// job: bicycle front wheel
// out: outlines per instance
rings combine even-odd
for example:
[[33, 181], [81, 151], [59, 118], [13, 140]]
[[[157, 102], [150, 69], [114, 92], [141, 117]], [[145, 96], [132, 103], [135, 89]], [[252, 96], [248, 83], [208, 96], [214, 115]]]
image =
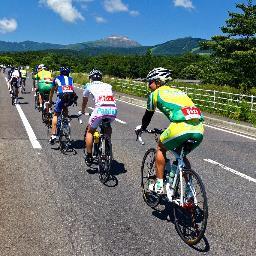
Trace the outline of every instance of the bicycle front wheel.
[[99, 154], [98, 158], [99, 162], [98, 163], [99, 177], [100, 181], [104, 184], [105, 183], [109, 180], [110, 175], [110, 171], [112, 162], [112, 147], [111, 142], [109, 138], [104, 138], [104, 136], [101, 140], [99, 148]]
[[152, 148], [151, 148], [146, 151], [146, 152], [143, 158], [141, 169], [141, 185], [143, 196], [143, 198], [147, 205], [153, 208], [157, 206], [159, 204], [160, 198], [157, 194], [149, 190], [149, 186], [150, 184], [155, 182], [156, 177], [156, 173], [155, 160], [156, 149]]
[[[174, 209], [175, 227], [179, 235], [186, 244], [191, 245], [195, 245], [200, 242], [204, 235], [206, 229], [208, 216], [208, 208], [206, 192], [202, 181], [199, 175], [192, 169], [183, 170], [182, 181], [183, 186], [181, 187], [181, 183], [179, 179], [177, 186], [174, 200], [176, 203]], [[182, 205], [181, 198], [181, 190], [183, 191], [183, 203]]]

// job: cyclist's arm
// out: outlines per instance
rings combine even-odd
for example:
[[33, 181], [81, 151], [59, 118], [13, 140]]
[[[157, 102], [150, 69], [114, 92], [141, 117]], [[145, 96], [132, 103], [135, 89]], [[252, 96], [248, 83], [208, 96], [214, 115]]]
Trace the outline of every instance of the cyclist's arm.
[[83, 115], [85, 112], [86, 107], [88, 102], [88, 97], [83, 97], [82, 106], [82, 108], [81, 111]]
[[149, 124], [152, 118], [156, 107], [155, 94], [152, 92], [149, 96], [147, 102], [147, 108], [144, 115], [142, 119], [142, 130], [145, 130]]
[[85, 112], [86, 107], [88, 102], [88, 97], [89, 99], [90, 92], [88, 84], [87, 84], [84, 86], [83, 95], [82, 107], [81, 111], [83, 115]]
[[152, 118], [154, 114], [154, 111], [152, 111], [146, 110], [142, 119], [142, 127], [141, 125], [142, 130], [146, 130], [146, 129], [151, 121]]

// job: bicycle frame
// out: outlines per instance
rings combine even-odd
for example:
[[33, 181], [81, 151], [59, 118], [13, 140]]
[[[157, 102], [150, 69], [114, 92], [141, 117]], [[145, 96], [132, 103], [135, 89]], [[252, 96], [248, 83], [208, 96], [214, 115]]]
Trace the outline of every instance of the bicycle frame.
[[[179, 177], [181, 192], [180, 198], [180, 202], [177, 201], [179, 200], [173, 200], [173, 202], [183, 207], [184, 205], [184, 198], [183, 179], [182, 180], [183, 173], [183, 169], [185, 166], [184, 159], [183, 161], [184, 153], [184, 147], [182, 147], [181, 152], [179, 155], [176, 151], [168, 151], [171, 152], [174, 156], [177, 161], [178, 161], [177, 170], [172, 184], [170, 184], [170, 187], [174, 190], [176, 189], [177, 183], [178, 177]], [[197, 201], [195, 189], [194, 190], [193, 183], [192, 185], [188, 179], [187, 185], [189, 185], [189, 186], [194, 198], [194, 204], [197, 205]], [[170, 200], [169, 197], [168, 199]]]
[[[183, 159], [185, 155], [184, 148], [182, 145], [180, 153], [175, 152], [177, 151], [171, 150], [166, 151], [169, 152], [173, 155], [174, 155], [175, 159], [178, 163], [176, 172], [172, 184], [170, 184], [168, 180], [165, 186], [169, 183], [171, 190], [172, 188], [174, 192], [175, 191], [178, 183], [178, 177], [179, 179], [181, 192], [180, 195], [180, 199], [174, 200], [173, 200], [167, 196], [168, 200], [171, 202], [173, 202], [178, 205], [183, 207], [184, 205], [184, 199], [183, 178], [182, 180], [183, 174], [183, 170], [185, 166], [185, 163]], [[155, 139], [157, 143], [159, 139], [157, 135], [161, 134], [163, 130], [156, 129], [154, 130], [146, 130], [147, 133], [155, 134]], [[193, 184], [191, 184], [188, 180], [187, 185], [189, 185], [189, 186], [194, 198], [194, 204], [197, 205], [197, 201], [196, 194]], [[137, 141], [138, 139], [143, 146], [145, 144], [141, 137], [141, 134], [137, 134]], [[166, 176], [165, 172], [163, 176]]]

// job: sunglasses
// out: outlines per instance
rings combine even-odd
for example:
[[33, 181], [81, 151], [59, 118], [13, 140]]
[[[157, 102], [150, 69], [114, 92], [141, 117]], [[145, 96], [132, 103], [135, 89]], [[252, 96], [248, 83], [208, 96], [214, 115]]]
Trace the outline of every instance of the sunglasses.
[[148, 86], [149, 86], [155, 81], [153, 80], [149, 80], [148, 82]]

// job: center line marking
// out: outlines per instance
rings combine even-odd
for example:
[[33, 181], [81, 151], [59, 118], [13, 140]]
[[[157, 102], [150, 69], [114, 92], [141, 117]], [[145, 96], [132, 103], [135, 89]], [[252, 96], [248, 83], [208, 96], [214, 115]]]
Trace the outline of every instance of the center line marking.
[[229, 171], [237, 175], [246, 179], [255, 183], [256, 183], [256, 179], [253, 178], [242, 173], [237, 171], [222, 164], [210, 159], [204, 159], [204, 161], [211, 163], [215, 165], [219, 166], [225, 170]]

